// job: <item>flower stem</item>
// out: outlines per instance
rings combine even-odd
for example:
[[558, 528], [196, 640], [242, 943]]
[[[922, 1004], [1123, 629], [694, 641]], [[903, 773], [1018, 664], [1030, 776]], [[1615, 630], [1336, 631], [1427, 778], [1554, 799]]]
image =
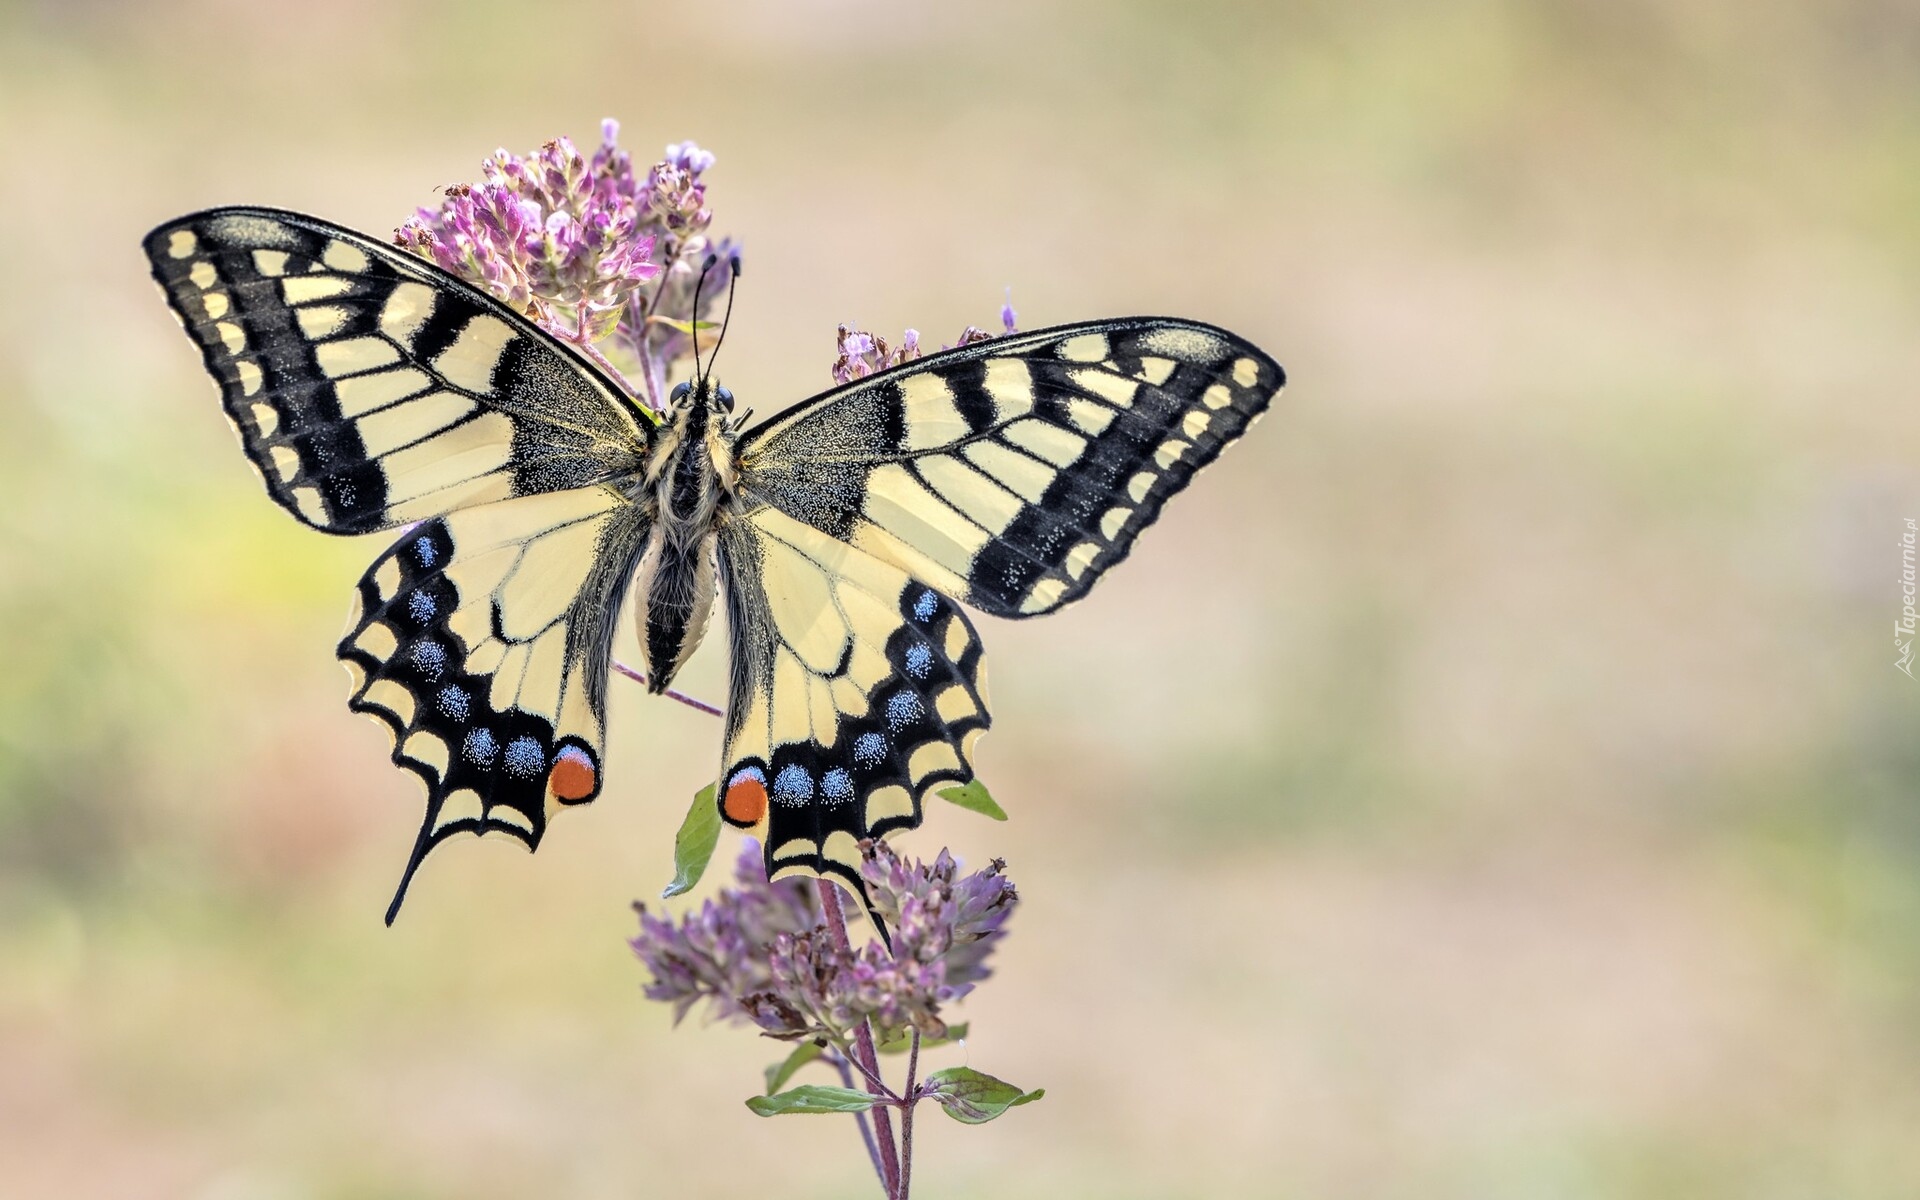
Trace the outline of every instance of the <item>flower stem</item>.
[[[892, 1132], [891, 1119], [887, 1104], [878, 1104], [871, 1110], [880, 1148], [881, 1182], [889, 1200], [900, 1200], [900, 1166]], [[837, 946], [850, 954], [851, 946], [837, 884], [823, 877], [815, 881], [828, 928]], [[866, 1076], [867, 1091], [886, 1101], [886, 1089], [879, 1083], [880, 1073], [869, 1021], [862, 1019], [855, 1029], [855, 1052]]]
[[[640, 399], [640, 395], [633, 385], [617, 367], [600, 351], [594, 345], [588, 335], [584, 323], [586, 318], [583, 310], [581, 318], [582, 325], [578, 331], [564, 337], [590, 358], [617, 383], [630, 398]], [[549, 326], [551, 332], [554, 328]]]
[[[866, 1113], [857, 1111], [854, 1116], [876, 1175], [885, 1187], [885, 1175], [876, 1141]], [[850, 1089], [854, 1086], [853, 1076], [846, 1057], [835, 1053], [829, 1057], [841, 1077], [844, 1086]]]
[[917, 1069], [921, 1038], [920, 1030], [915, 1026], [911, 1031], [908, 1068], [901, 1119], [900, 1176], [898, 1200], [908, 1200], [911, 1180], [912, 1142], [914, 1114], [918, 1099]]
[[[633, 338], [636, 355], [641, 365], [648, 402], [656, 413], [665, 413], [667, 408], [664, 398], [666, 364], [655, 359], [648, 346], [651, 331], [649, 323], [665, 289], [673, 267], [679, 259], [681, 250], [669, 240], [668, 245], [674, 248], [663, 257], [663, 266], [640, 313], [640, 319], [633, 324], [638, 333]], [[637, 293], [629, 305], [638, 306]], [[690, 320], [697, 320], [697, 313]]]
[[[724, 711], [717, 707], [668, 687], [663, 694], [695, 709], [713, 716], [724, 716]], [[612, 661], [613, 670], [642, 684], [648, 683], [647, 675], [630, 667], [616, 659]]]
[[[869, 1091], [890, 1101], [897, 1101], [901, 1098], [887, 1086], [883, 1077], [870, 1069], [867, 1063], [863, 1061], [856, 1047], [849, 1045], [844, 1037], [832, 1039], [831, 1043], [847, 1061], [851, 1067], [862, 1075], [864, 1083]], [[816, 1012], [811, 1014], [825, 1026], [825, 1018]]]
[[639, 340], [637, 355], [640, 361], [643, 381], [646, 389], [646, 402], [656, 414], [665, 414], [666, 404], [662, 397], [664, 389], [664, 368], [657, 363], [646, 346], [644, 334]]

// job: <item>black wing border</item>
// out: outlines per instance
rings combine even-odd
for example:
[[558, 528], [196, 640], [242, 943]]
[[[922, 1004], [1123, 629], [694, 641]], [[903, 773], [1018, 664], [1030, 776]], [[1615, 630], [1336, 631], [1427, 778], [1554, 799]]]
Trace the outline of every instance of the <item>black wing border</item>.
[[1055, 344], [1085, 333], [1134, 332], [1149, 329], [1181, 329], [1216, 337], [1246, 356], [1255, 358], [1274, 372], [1273, 391], [1277, 394], [1289, 382], [1284, 369], [1278, 361], [1240, 335], [1218, 326], [1185, 318], [1137, 315], [1124, 317], [1101, 318], [996, 336], [928, 354], [810, 396], [768, 417], [742, 433], [738, 443], [740, 455], [745, 456], [765, 437], [790, 419], [854, 393], [924, 371], [936, 370], [955, 364], [1008, 355], [1008, 343], [1013, 340]]
[[[175, 217], [152, 228], [140, 241], [151, 267], [149, 272], [169, 307], [183, 322], [196, 319], [176, 305], [166, 277], [162, 275], [162, 263], [170, 259], [165, 243], [168, 236], [179, 231], [194, 232], [194, 224], [229, 216], [262, 218], [298, 226], [325, 237], [344, 240], [361, 247], [371, 247], [381, 256], [392, 256], [424, 277], [421, 282], [450, 291], [506, 322], [513, 330], [560, 352], [566, 360], [601, 387], [629, 414], [651, 447], [664, 418], [629, 394], [625, 386], [588, 356], [515, 309], [438, 264], [360, 230], [302, 212], [272, 206], [232, 205], [207, 207]], [[211, 347], [201, 346], [202, 368], [217, 382], [222, 381]]]

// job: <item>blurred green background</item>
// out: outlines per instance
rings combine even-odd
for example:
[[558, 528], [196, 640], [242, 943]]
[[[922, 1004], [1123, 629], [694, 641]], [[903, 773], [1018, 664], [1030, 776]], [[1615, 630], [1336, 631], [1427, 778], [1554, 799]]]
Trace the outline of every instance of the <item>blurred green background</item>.
[[[1920, 686], [1892, 669], [1902, 519], [1920, 515], [1920, 9], [1895, 0], [896, 5], [870, 0], [732, 0], [664, 5], [45, 3], [0, 5], [0, 690], [0, 1194], [9, 1197], [831, 1197], [868, 1194], [865, 1157], [842, 1119], [756, 1120], [741, 1106], [775, 1049], [734, 1028], [670, 1027], [626, 949], [631, 900], [666, 882], [673, 827], [718, 756], [714, 721], [616, 683], [608, 793], [556, 824], [540, 854], [469, 840], [434, 857], [395, 929], [378, 922], [417, 822], [418, 798], [332, 658], [350, 587], [378, 546], [310, 534], [266, 501], [137, 251], [151, 224], [215, 202], [282, 204], [382, 233], [499, 144], [521, 151], [616, 115], [637, 158], [689, 136], [715, 151], [714, 227], [745, 239], [748, 263], [722, 373], [763, 414], [827, 384], [837, 322], [949, 339], [1011, 295], [1027, 327], [1137, 311], [1191, 314], [1244, 332], [1288, 365], [1291, 390], [1088, 601], [1047, 622], [984, 624], [998, 711], [981, 765], [1012, 823], [944, 809], [906, 845], [1008, 857], [1025, 899], [995, 978], [968, 1005], [971, 1062], [1049, 1096], [980, 1130], [928, 1116], [915, 1181], [923, 1197], [1899, 1197], [1920, 1194]], [[687, 686], [716, 698], [724, 665], [710, 643]]]

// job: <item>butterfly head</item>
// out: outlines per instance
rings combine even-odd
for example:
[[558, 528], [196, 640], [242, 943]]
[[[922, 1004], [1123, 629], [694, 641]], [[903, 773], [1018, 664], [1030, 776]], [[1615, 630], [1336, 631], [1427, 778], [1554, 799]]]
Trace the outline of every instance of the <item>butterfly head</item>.
[[682, 381], [674, 386], [669, 397], [674, 415], [699, 409], [707, 425], [714, 427], [732, 427], [736, 425], [734, 396], [730, 389], [703, 378], [692, 381]]

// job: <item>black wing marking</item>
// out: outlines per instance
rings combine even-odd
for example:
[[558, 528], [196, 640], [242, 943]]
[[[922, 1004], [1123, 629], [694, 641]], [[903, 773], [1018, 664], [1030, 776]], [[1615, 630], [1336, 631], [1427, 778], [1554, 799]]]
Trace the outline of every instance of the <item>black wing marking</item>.
[[808, 400], [748, 433], [741, 442], [742, 491], [869, 552], [995, 616], [1029, 616], [1047, 613], [1084, 595], [1104, 572], [1124, 557], [1167, 500], [1244, 432], [1285, 382], [1281, 367], [1257, 348], [1223, 329], [1175, 319], [1131, 318], [1077, 324], [996, 339], [934, 355]]
[[765, 505], [724, 525], [719, 539], [722, 582], [727, 601], [733, 675], [716, 803], [729, 823], [762, 831], [770, 874], [837, 874], [863, 896], [858, 841], [921, 824], [923, 800], [936, 788], [971, 781], [973, 746], [989, 724], [981, 647], [966, 616], [952, 601], [894, 567]]
[[414, 873], [429, 851], [453, 834], [503, 832], [537, 848], [551, 812], [594, 799], [601, 787], [605, 700], [613, 625], [648, 529], [646, 515], [613, 488], [599, 486], [525, 497], [469, 508], [420, 524], [378, 559], [358, 584], [356, 610], [337, 651], [356, 681], [351, 706], [380, 720], [394, 738], [393, 762], [420, 775], [428, 797], [421, 831], [386, 919], [391, 923]]
[[413, 522], [469, 505], [587, 485], [633, 470], [649, 443], [651, 424], [597, 369], [514, 311], [430, 263], [346, 229], [300, 214], [258, 208], [224, 208], [193, 214], [158, 227], [143, 242], [153, 273], [221, 388], [227, 413], [273, 498], [308, 525], [333, 533], [358, 533]]

